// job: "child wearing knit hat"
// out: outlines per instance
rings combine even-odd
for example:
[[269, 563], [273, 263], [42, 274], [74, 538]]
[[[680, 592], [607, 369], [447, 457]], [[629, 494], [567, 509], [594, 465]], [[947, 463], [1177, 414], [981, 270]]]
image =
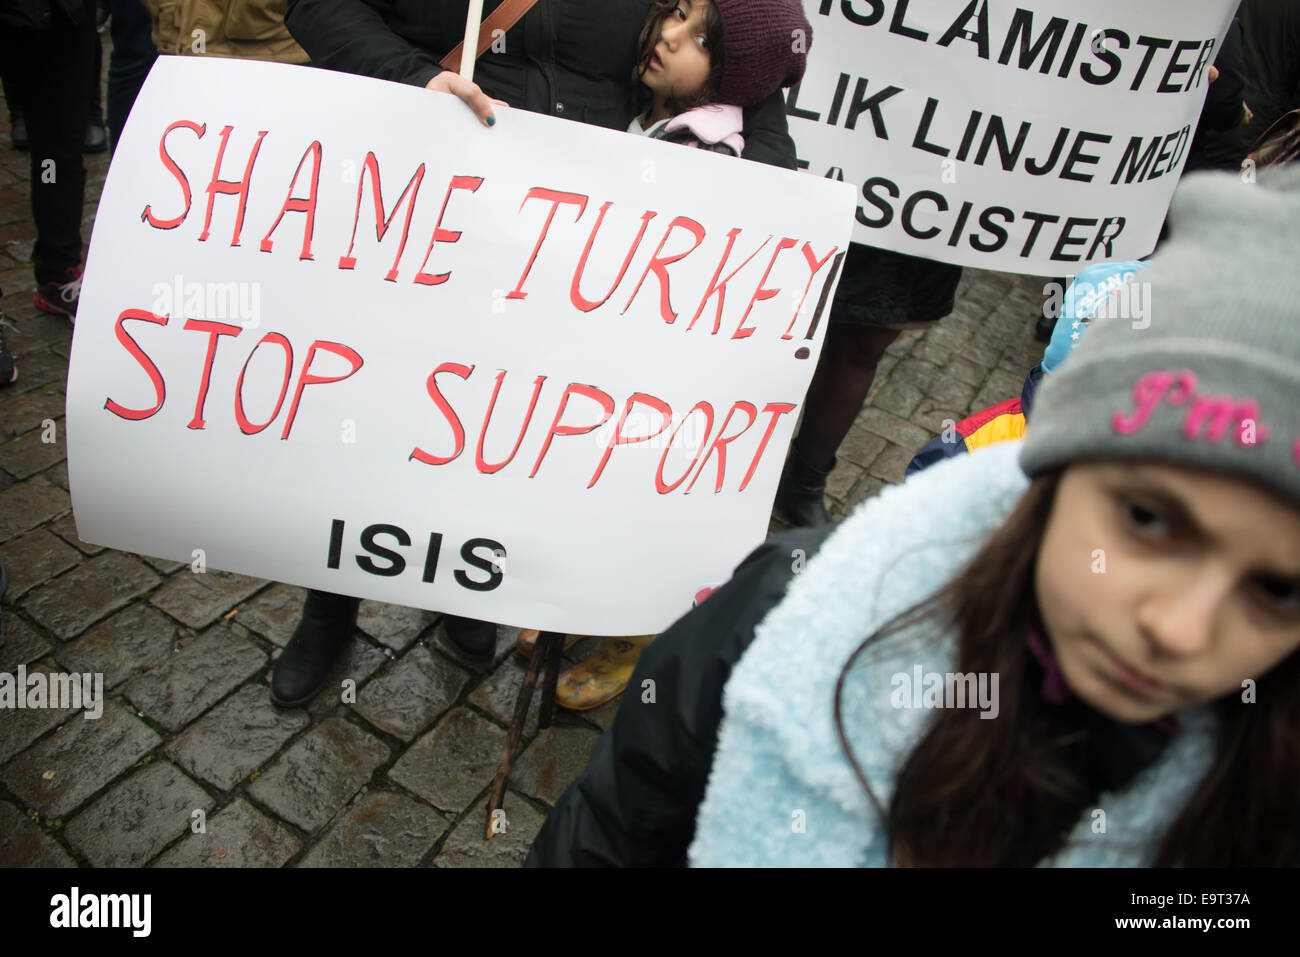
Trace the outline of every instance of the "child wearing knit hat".
[[744, 141], [740, 134], [743, 108], [759, 103], [778, 90], [798, 83], [804, 73], [812, 32], [799, 0], [654, 0], [638, 41], [637, 74], [646, 103], [644, 112], [633, 121], [628, 131], [740, 156]]
[[1140, 276], [1148, 297], [1141, 323], [1116, 316], [1099, 319], [1040, 389], [1026, 436], [944, 461], [885, 491], [815, 540], [807, 529], [768, 541], [717, 591], [647, 648], [633, 680], [659, 679], [655, 705], [626, 699], [592, 765], [555, 807], [531, 859], [555, 862], [556, 830], [584, 836], [589, 821], [638, 821], [634, 846], [619, 853], [645, 864], [688, 858], [702, 866], [1294, 866], [1300, 862], [1300, 275], [1300, 171], [1299, 166], [1247, 184], [1230, 174], [1194, 174], [1182, 183], [1172, 205], [1173, 236]]

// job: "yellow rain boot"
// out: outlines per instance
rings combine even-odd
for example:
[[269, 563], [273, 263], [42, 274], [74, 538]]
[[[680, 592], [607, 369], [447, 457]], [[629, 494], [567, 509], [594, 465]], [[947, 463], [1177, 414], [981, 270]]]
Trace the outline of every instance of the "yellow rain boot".
[[617, 696], [626, 688], [643, 648], [655, 635], [638, 636], [600, 639], [600, 647], [589, 658], [561, 672], [558, 678], [556, 700], [557, 706], [572, 711], [586, 711], [599, 707]]
[[[540, 632], [536, 629], [527, 629], [520, 632], [515, 644], [515, 652], [526, 659], [531, 659], [535, 644]], [[563, 650], [567, 651], [578, 639], [578, 636], [566, 635], [564, 641]]]

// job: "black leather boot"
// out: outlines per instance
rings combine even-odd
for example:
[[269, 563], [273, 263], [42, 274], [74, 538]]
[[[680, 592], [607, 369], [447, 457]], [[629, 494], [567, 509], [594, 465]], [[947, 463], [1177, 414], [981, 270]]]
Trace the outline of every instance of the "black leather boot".
[[30, 149], [30, 139], [24, 114], [16, 108], [11, 107], [11, 145], [13, 150], [27, 153]]
[[1035, 326], [1035, 340], [1045, 343], [1050, 342], [1055, 326], [1057, 320], [1040, 314], [1036, 319]]
[[444, 626], [448, 639], [455, 649], [469, 659], [476, 662], [490, 661], [496, 648], [497, 632], [497, 624], [456, 616], [444, 615]]
[[831, 519], [823, 500], [827, 480], [837, 461], [834, 457], [826, 468], [817, 468], [807, 463], [792, 444], [781, 478], [774, 505], [784, 519], [790, 524], [797, 527], [815, 527], [830, 523]]
[[274, 665], [271, 686], [271, 701], [282, 707], [296, 707], [306, 703], [321, 689], [356, 622], [360, 599], [310, 589], [304, 605], [302, 616], [290, 641]]

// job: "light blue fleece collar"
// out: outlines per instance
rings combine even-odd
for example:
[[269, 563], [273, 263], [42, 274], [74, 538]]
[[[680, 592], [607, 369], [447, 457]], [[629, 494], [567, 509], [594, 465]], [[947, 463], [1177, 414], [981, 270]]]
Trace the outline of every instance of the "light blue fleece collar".
[[[790, 586], [785, 599], [757, 626], [755, 640], [734, 670], [724, 692], [724, 722], [690, 857], [692, 865], [851, 866], [884, 864], [886, 838], [875, 811], [845, 759], [834, 728], [832, 706], [835, 685], [845, 661], [870, 633], [947, 582], [1011, 510], [1029, 483], [1017, 464], [1021, 443], [1016, 440], [946, 460], [881, 493], [847, 518]], [[1102, 797], [1107, 832], [1092, 833], [1094, 817], [1081, 818], [1068, 846], [1049, 863], [1069, 866], [1142, 864], [1209, 765], [1214, 722], [1208, 708], [1180, 715], [1185, 728], [1157, 763], [1140, 774], [1123, 794]], [[893, 636], [859, 658], [846, 682], [841, 712], [852, 749], [883, 805], [888, 806], [899, 766], [921, 735], [931, 714], [925, 709], [895, 709], [891, 703], [892, 676], [915, 668], [942, 673], [953, 671], [952, 636], [925, 634], [914, 629]]]

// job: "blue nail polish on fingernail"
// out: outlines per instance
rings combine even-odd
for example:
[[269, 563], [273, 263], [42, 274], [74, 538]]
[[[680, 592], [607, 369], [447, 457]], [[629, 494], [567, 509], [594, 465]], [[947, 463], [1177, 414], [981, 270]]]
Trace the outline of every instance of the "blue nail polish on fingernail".
[[486, 122], [488, 126], [493, 126], [496, 121], [495, 116], [491, 115], [487, 117]]

